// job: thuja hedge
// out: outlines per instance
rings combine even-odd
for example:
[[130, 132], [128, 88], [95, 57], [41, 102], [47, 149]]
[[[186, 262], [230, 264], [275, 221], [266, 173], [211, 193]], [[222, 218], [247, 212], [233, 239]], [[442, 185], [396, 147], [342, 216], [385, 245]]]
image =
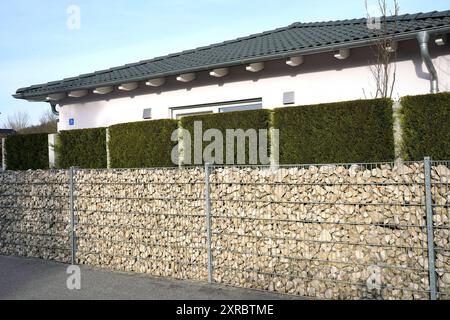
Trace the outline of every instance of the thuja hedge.
[[374, 100], [362, 100], [276, 109], [274, 113], [274, 127], [280, 131], [280, 163], [285, 164], [341, 163], [389, 161], [395, 159], [395, 150], [394, 145], [392, 99], [376, 99]]
[[445, 93], [414, 96], [408, 96], [401, 99], [402, 110], [401, 108], [403, 132], [403, 157], [408, 160], [422, 160], [427, 156], [442, 160], [450, 159], [450, 93]]
[[49, 169], [48, 135], [49, 134], [31, 134], [29, 135], [12, 135], [7, 137], [5, 145], [7, 170]]
[[154, 167], [170, 167], [177, 166], [171, 160], [172, 149], [177, 145], [177, 142], [171, 142], [172, 133], [178, 128], [178, 122], [175, 120], [157, 120], [150, 121], [131, 123], [116, 125], [109, 128], [110, 136], [109, 146], [111, 163], [111, 167], [116, 168], [131, 168]]
[[55, 148], [58, 154], [58, 166], [62, 168], [76, 167], [83, 168], [107, 168], [106, 139], [106, 128], [96, 128], [94, 129], [75, 130], [67, 131], [61, 131], [59, 135], [57, 147]]
[[[226, 143], [227, 145], [226, 132], [227, 129], [236, 130], [240, 129], [245, 132], [250, 129], [254, 129], [259, 135], [259, 130], [264, 129], [269, 132], [270, 126], [270, 118], [271, 114], [269, 110], [253, 110], [249, 111], [241, 111], [226, 113], [213, 114], [193, 116], [183, 117], [181, 120], [181, 127], [189, 132], [191, 136], [191, 164], [200, 164], [194, 162], [194, 128], [195, 122], [201, 122], [202, 129], [203, 133], [210, 129], [217, 129], [223, 134], [223, 148], [224, 152], [223, 157], [223, 161], [226, 162]], [[249, 163], [249, 144], [248, 139], [246, 139], [245, 154], [245, 162]], [[238, 165], [237, 150], [237, 139], [234, 139], [234, 163]], [[267, 141], [267, 150], [265, 150], [267, 156], [270, 156], [270, 141]], [[213, 142], [203, 141], [203, 149]], [[258, 155], [257, 164], [261, 163], [258, 148]], [[266, 136], [270, 139], [270, 138], [269, 135]]]

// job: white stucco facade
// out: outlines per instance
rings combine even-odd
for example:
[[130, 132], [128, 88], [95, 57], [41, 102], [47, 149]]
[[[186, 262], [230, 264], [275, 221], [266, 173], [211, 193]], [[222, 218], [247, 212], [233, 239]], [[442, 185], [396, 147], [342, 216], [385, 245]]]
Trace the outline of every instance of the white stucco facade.
[[[368, 65], [373, 59], [371, 48], [361, 48], [351, 50], [351, 56], [345, 60], [336, 60], [332, 52], [307, 56], [303, 64], [297, 67], [290, 67], [282, 60], [267, 62], [264, 70], [257, 73], [247, 72], [244, 65], [230, 68], [230, 74], [222, 78], [211, 77], [206, 71], [197, 74], [197, 79], [189, 83], [183, 83], [176, 81], [175, 77], [168, 77], [165, 84], [158, 88], [152, 88], [141, 83], [138, 89], [130, 92], [119, 92], [116, 87], [114, 92], [103, 96], [91, 94], [87, 97], [79, 99], [69, 98], [61, 102], [59, 109], [60, 115], [59, 130], [67, 130], [104, 127], [120, 123], [143, 121], [143, 109], [152, 108], [152, 119], [161, 119], [174, 118], [182, 113], [218, 112], [220, 103], [239, 101], [261, 101], [263, 108], [272, 109], [284, 106], [283, 97], [285, 92], [295, 92], [295, 106], [360, 99], [373, 98], [374, 90], [374, 80]], [[397, 64], [397, 77], [393, 98], [397, 99], [403, 96], [430, 93], [430, 76], [421, 58], [417, 41], [399, 42]], [[431, 56], [438, 73], [440, 91], [450, 91], [450, 45], [437, 47], [434, 43], [430, 43]]]

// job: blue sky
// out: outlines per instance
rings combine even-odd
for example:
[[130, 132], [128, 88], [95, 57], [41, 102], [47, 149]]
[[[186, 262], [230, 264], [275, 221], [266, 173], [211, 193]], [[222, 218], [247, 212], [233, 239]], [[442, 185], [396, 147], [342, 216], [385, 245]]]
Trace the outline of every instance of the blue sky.
[[[35, 123], [43, 112], [50, 107], [45, 103], [31, 103], [14, 99], [10, 96], [20, 87], [42, 83], [151, 58], [162, 55], [285, 26], [297, 21], [306, 22], [365, 17], [364, 0], [319, 0], [315, 1], [297, 0], [197, 0], [193, 1], [165, 0], [1, 0], [0, 5], [0, 116], [0, 127], [2, 127], [7, 116], [17, 110], [28, 111]], [[450, 0], [399, 0], [401, 13], [411, 13], [450, 9]], [[67, 23], [69, 16], [67, 10], [70, 5], [77, 5], [81, 10], [81, 30], [69, 30]], [[369, 4], [375, 4], [377, 0], [369, 0]]]

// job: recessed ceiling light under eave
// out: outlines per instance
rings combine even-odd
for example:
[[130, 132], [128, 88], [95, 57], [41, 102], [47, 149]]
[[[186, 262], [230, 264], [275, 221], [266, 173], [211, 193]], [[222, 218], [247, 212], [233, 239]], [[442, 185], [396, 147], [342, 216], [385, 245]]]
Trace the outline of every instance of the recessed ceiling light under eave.
[[94, 90], [93, 91], [94, 94], [104, 95], [105, 94], [111, 93], [114, 89], [112, 86], [107, 86], [109, 87], [99, 87]]
[[36, 96], [32, 97], [28, 97], [24, 99], [27, 101], [30, 102], [42, 102], [49, 101], [47, 96]]
[[286, 62], [286, 64], [292, 67], [296, 67], [302, 65], [304, 62], [304, 57], [302, 56], [293, 56], [295, 57], [288, 58]]
[[335, 52], [334, 57], [339, 60], [344, 60], [350, 57], [350, 49], [340, 49], [339, 51]]
[[260, 62], [258, 63], [253, 63], [246, 66], [246, 70], [250, 72], [259, 72], [265, 69], [265, 64], [264, 62]]
[[397, 51], [398, 47], [398, 42], [396, 41], [394, 41], [392, 42], [386, 46], [386, 51], [390, 53], [393, 53]]
[[77, 90], [69, 92], [68, 96], [72, 98], [80, 98], [88, 95], [88, 90]]
[[46, 98], [47, 101], [58, 101], [63, 99], [67, 97], [66, 93], [57, 93], [53, 94], [49, 94]]
[[229, 68], [218, 68], [220, 69], [215, 69], [210, 72], [210, 76], [218, 78], [223, 77], [229, 74]]
[[186, 74], [179, 75], [176, 79], [177, 79], [177, 81], [188, 83], [186, 82], [190, 82], [196, 79], [196, 74], [194, 73], [188, 73]]
[[124, 91], [130, 91], [134, 90], [138, 88], [138, 82], [133, 82], [129, 83], [123, 84], [118, 87], [119, 90]]
[[165, 84], [166, 80], [165, 78], [157, 78], [155, 79], [151, 79], [146, 82], [147, 87], [148, 86], [155, 87], [159, 87]]
[[441, 46], [443, 46], [447, 44], [447, 36], [445, 35], [440, 35], [436, 37], [435, 41], [436, 45]]

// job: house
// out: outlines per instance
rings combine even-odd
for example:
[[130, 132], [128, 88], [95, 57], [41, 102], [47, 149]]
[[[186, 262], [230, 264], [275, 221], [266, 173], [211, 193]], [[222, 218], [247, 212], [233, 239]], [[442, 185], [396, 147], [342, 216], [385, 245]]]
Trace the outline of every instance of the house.
[[[50, 103], [53, 111], [59, 113], [59, 130], [67, 130], [100, 127], [121, 123], [153, 119], [177, 118], [188, 115], [291, 106], [369, 98], [375, 97], [376, 85], [370, 66], [375, 64], [374, 44], [379, 42], [379, 33], [375, 32], [366, 18], [349, 20], [312, 23], [295, 23], [282, 28], [212, 45], [62, 80], [19, 89], [13, 97], [30, 101]], [[410, 14], [385, 18], [393, 40], [385, 49], [396, 54], [396, 82], [393, 93], [394, 99], [403, 96], [450, 90], [450, 47], [446, 38], [450, 32], [450, 11]]]

